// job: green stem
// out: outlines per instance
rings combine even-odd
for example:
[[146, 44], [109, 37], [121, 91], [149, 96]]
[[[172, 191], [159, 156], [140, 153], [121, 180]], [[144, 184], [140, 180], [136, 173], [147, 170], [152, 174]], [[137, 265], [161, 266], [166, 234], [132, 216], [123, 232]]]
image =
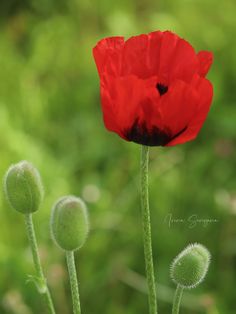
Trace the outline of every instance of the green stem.
[[144, 249], [145, 263], [146, 273], [148, 288], [149, 310], [149, 314], [157, 314], [157, 307], [156, 288], [154, 272], [152, 251], [151, 228], [150, 213], [149, 208], [148, 185], [148, 172], [149, 150], [149, 146], [142, 146], [141, 149], [141, 199], [142, 219], [143, 235]]
[[53, 314], [55, 314], [55, 311], [51, 296], [49, 290], [47, 286], [46, 278], [44, 276], [40, 260], [35, 232], [33, 222], [32, 215], [31, 213], [29, 214], [25, 214], [25, 221], [27, 233], [28, 238], [32, 253], [34, 265], [35, 266], [36, 274], [37, 277], [32, 277], [34, 282], [37, 286], [39, 292], [43, 295], [45, 299], [45, 303], [47, 304], [48, 312], [48, 313]]
[[183, 288], [179, 285], [178, 285], [175, 292], [174, 299], [173, 303], [172, 314], [178, 314], [179, 312], [180, 304], [183, 292]]
[[77, 279], [76, 269], [75, 265], [74, 252], [72, 251], [67, 251], [66, 254], [67, 263], [70, 280], [71, 289], [73, 306], [73, 313], [76, 314], [81, 314], [80, 301], [79, 295], [79, 291]]

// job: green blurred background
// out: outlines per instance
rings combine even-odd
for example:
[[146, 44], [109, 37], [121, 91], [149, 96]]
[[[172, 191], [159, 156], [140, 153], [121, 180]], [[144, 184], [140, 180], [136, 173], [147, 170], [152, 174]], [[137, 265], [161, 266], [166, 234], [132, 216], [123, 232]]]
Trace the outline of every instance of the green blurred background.
[[[99, 82], [91, 51], [96, 42], [103, 37], [113, 35], [128, 36], [160, 29], [174, 31], [191, 42], [197, 50], [213, 50], [215, 57], [214, 64], [208, 77], [214, 84], [214, 102], [208, 118], [198, 138], [193, 142], [172, 148], [152, 148], [150, 168], [150, 195], [152, 222], [154, 259], [159, 283], [159, 307], [162, 314], [170, 313], [174, 287], [169, 277], [169, 266], [174, 256], [189, 243], [197, 241], [207, 246], [212, 254], [212, 261], [206, 281], [196, 289], [185, 294], [181, 313], [236, 314], [235, 294], [236, 270], [236, 125], [235, 89], [236, 73], [236, 22], [235, 18], [236, 4], [234, 0], [217, 1], [213, 0], [130, 0], [111, 1], [107, 0], [0, 0], [0, 7], [0, 178], [4, 174], [9, 165], [23, 159], [33, 162], [40, 171], [45, 185], [45, 200], [41, 209], [34, 217], [42, 260], [59, 314], [71, 314], [70, 291], [64, 255], [52, 242], [49, 233], [49, 218], [52, 205], [57, 198], [69, 193], [80, 196], [87, 202], [91, 223], [91, 230], [87, 243], [76, 255], [83, 313], [126, 314], [148, 313], [144, 271], [139, 199], [139, 145], [120, 140], [117, 135], [107, 132], [103, 126], [99, 96]], [[45, 313], [34, 285], [26, 282], [27, 274], [34, 273], [24, 227], [23, 217], [10, 209], [1, 192], [0, 234], [0, 313], [18, 314]], [[218, 220], [205, 226], [200, 221], [192, 227], [188, 220], [193, 218]], [[168, 224], [169, 216], [186, 221]]]

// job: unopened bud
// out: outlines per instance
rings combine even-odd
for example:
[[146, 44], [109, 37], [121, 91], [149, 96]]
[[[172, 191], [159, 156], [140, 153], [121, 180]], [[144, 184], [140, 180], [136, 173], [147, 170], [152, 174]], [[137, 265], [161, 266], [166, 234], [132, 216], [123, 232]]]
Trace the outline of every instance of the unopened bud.
[[88, 233], [89, 227], [87, 209], [85, 204], [80, 198], [73, 196], [65, 196], [57, 201], [52, 210], [51, 221], [50, 225], [51, 229], [52, 236], [56, 244], [61, 248], [66, 251], [73, 251], [78, 249], [82, 247], [86, 239]]
[[40, 205], [43, 198], [43, 188], [40, 176], [38, 170], [30, 163], [26, 161], [23, 161], [11, 166], [8, 170], [4, 178], [4, 190], [7, 198], [11, 207], [20, 212], [24, 214], [32, 213], [38, 210]]
[[192, 288], [196, 287], [200, 283], [201, 283], [207, 273], [210, 262], [210, 253], [203, 245], [195, 243], [188, 246], [175, 258], [171, 266], [170, 273], [173, 280], [176, 284], [184, 288]]

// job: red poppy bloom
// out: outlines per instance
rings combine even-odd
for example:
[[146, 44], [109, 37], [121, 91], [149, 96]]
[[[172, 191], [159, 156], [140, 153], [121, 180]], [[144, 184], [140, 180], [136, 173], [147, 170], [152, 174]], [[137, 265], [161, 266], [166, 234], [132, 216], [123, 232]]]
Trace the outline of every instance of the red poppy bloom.
[[116, 133], [123, 139], [145, 145], [154, 146], [171, 146], [189, 141], [195, 138], [199, 132], [207, 116], [212, 101], [213, 91], [212, 85], [205, 77], [211, 65], [213, 57], [212, 52], [202, 51], [196, 53], [194, 49], [188, 42], [169, 31], [163, 32], [157, 31], [146, 35], [134, 36], [125, 41], [123, 37], [112, 37], [103, 39], [94, 47], [93, 52], [100, 78], [101, 86], [101, 99], [104, 122], [107, 129]]

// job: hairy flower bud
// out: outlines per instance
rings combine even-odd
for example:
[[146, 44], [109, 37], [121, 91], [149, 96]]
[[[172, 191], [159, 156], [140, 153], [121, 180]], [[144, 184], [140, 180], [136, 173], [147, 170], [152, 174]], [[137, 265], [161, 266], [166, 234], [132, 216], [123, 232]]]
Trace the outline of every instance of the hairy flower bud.
[[80, 198], [73, 196], [65, 196], [57, 201], [52, 210], [51, 221], [50, 225], [51, 229], [52, 236], [55, 242], [58, 246], [64, 250], [69, 251], [73, 251], [82, 247], [86, 239], [88, 232], [89, 227], [87, 209], [85, 204]]
[[27, 161], [22, 161], [14, 165], [10, 166], [4, 178], [4, 190], [9, 203], [11, 207], [20, 212], [24, 214], [32, 213], [38, 210], [42, 200], [43, 196], [43, 188], [40, 175], [38, 171], [32, 164]]
[[203, 245], [195, 243], [196, 244], [191, 244], [184, 249], [174, 260], [171, 266], [170, 273], [173, 280], [176, 284], [184, 288], [192, 288], [196, 287], [200, 283], [201, 283], [207, 273], [210, 262], [210, 253]]

